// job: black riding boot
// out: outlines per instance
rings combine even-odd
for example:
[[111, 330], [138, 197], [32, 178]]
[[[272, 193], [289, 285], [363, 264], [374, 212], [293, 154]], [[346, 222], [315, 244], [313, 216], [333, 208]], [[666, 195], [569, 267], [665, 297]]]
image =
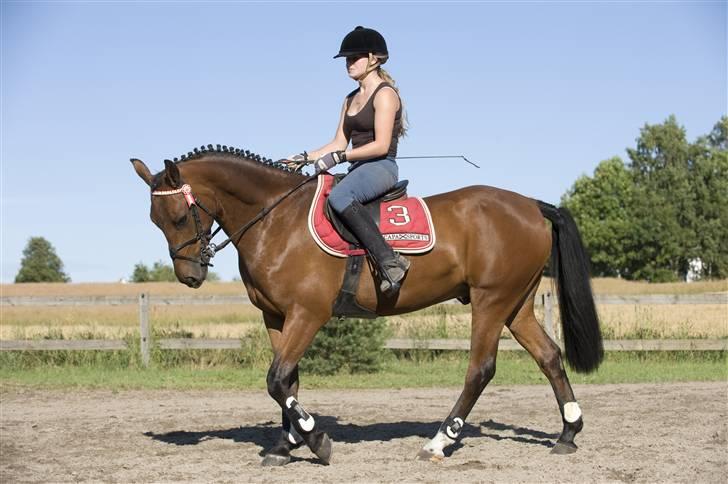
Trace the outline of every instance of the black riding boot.
[[375, 223], [360, 203], [355, 201], [337, 214], [365, 248], [374, 261], [380, 273], [380, 290], [384, 293], [393, 293], [399, 290], [400, 282], [404, 277], [411, 263], [406, 258], [395, 253], [391, 247], [385, 241]]

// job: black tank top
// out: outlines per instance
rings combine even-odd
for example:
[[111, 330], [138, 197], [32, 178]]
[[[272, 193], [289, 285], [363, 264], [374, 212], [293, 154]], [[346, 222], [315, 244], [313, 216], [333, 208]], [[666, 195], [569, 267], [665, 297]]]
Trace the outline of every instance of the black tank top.
[[[374, 99], [380, 89], [384, 87], [393, 87], [388, 82], [382, 82], [376, 88], [366, 103], [357, 114], [352, 116], [345, 113], [343, 125], [343, 130], [346, 137], [351, 140], [353, 148], [357, 148], [375, 140], [374, 123]], [[386, 157], [391, 158], [396, 157], [397, 152], [398, 138], [397, 134], [401, 128], [401, 119], [402, 107], [400, 98], [400, 106], [395, 115], [395, 119], [390, 146]], [[347, 96], [346, 111], [347, 113], [350, 107], [354, 96], [360, 90], [358, 88]]]

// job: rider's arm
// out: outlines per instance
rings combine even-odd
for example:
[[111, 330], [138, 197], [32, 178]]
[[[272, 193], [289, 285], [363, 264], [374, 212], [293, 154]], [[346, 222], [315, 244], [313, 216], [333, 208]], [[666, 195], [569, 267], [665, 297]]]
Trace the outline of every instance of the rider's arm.
[[346, 161], [355, 161], [379, 158], [387, 155], [391, 143], [395, 120], [396, 113], [399, 108], [399, 97], [393, 89], [386, 87], [379, 91], [374, 100], [375, 115], [374, 122], [375, 140], [357, 148], [346, 151]]
[[350, 141], [346, 137], [343, 130], [343, 122], [347, 107], [346, 99], [343, 104], [337, 129], [334, 139], [324, 146], [312, 151], [308, 151], [308, 159], [313, 160], [317, 159], [326, 154], [335, 151], [342, 151], [346, 149]]

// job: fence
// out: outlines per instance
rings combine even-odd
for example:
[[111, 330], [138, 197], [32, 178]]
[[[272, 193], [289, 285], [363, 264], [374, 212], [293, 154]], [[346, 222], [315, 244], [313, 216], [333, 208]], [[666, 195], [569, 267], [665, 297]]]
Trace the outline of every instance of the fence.
[[[192, 305], [251, 304], [247, 296], [218, 296], [212, 295], [190, 296], [156, 296], [152, 298], [145, 292], [136, 297], [126, 296], [59, 296], [49, 297], [27, 296], [12, 296], [0, 298], [0, 306], [67, 306], [124, 305], [139, 304], [140, 346], [142, 361], [146, 367], [149, 363], [151, 348], [153, 343], [161, 349], [173, 350], [184, 349], [241, 349], [241, 339], [215, 339], [191, 338], [158, 339], [152, 342], [149, 312], [150, 304], [163, 305]], [[657, 339], [653, 340], [604, 340], [604, 348], [608, 351], [728, 351], [728, 339]], [[124, 350], [129, 348], [124, 340], [0, 340], [0, 351], [45, 350]], [[596, 296], [596, 304], [662, 305], [679, 304], [724, 304], [728, 309], [728, 293], [685, 295]], [[470, 342], [466, 339], [390, 339], [385, 342], [386, 349], [469, 350]], [[555, 341], [559, 341], [554, 322], [554, 297], [548, 292], [536, 300], [544, 309], [544, 328]], [[523, 350], [521, 346], [514, 340], [503, 339], [499, 344], [499, 351]], [[441, 304], [455, 303], [449, 301]]]

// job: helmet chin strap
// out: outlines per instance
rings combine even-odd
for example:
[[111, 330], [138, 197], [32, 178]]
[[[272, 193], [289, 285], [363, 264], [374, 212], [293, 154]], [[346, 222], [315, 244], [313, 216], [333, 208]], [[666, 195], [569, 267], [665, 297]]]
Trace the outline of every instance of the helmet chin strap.
[[372, 53], [368, 53], [368, 62], [366, 71], [360, 76], [356, 80], [361, 83], [369, 74], [377, 69], [381, 63], [379, 61]]

